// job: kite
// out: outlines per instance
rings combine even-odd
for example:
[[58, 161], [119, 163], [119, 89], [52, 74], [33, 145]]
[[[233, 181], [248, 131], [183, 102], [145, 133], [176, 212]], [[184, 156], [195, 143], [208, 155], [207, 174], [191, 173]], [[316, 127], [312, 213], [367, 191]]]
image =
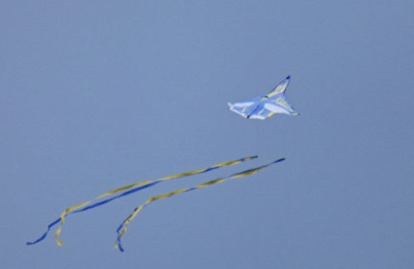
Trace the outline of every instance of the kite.
[[250, 101], [234, 103], [228, 103], [229, 109], [245, 118], [250, 119], [258, 119], [263, 120], [272, 116], [275, 114], [285, 114], [295, 116], [300, 114], [295, 111], [293, 107], [289, 104], [285, 95], [285, 92], [290, 80], [290, 76], [288, 76], [275, 87], [273, 91], [264, 96], [255, 98]]
[[[59, 238], [65, 219], [68, 215], [79, 213], [101, 206], [114, 200], [131, 194], [141, 190], [169, 180], [181, 178], [208, 172], [227, 166], [235, 165], [257, 158], [257, 156], [253, 155], [235, 160], [218, 163], [206, 168], [197, 169], [168, 176], [154, 180], [146, 180], [123, 186], [104, 193], [91, 200], [69, 207], [62, 212], [60, 217], [48, 225], [46, 232], [36, 240], [25, 243], [28, 245], [33, 245], [45, 239], [53, 226], [60, 224], [60, 225], [55, 234], [55, 241], [60, 247], [63, 243]], [[111, 198], [101, 199], [108, 196]], [[120, 192], [123, 193], [116, 194]]]
[[264, 165], [233, 174], [229, 176], [220, 178], [202, 183], [193, 187], [186, 188], [182, 188], [171, 192], [155, 196], [148, 199], [142, 204], [135, 208], [131, 214], [121, 223], [117, 230], [117, 235], [118, 233], [117, 239], [115, 243], [115, 247], [119, 249], [122, 253], [124, 250], [121, 243], [121, 239], [125, 233], [127, 229], [129, 224], [144, 207], [153, 202], [160, 200], [177, 195], [183, 193], [192, 191], [203, 188], [220, 183], [222, 183], [228, 180], [235, 179], [255, 174], [267, 167], [274, 164], [285, 160], [285, 158], [281, 158], [274, 161]]

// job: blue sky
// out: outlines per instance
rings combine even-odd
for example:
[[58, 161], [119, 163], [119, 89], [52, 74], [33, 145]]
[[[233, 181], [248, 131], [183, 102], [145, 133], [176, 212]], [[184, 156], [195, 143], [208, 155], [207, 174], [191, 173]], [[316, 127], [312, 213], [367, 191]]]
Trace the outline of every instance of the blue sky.
[[[1, 207], [2, 211], [0, 259], [4, 268], [137, 268], [412, 268], [414, 264], [414, 201], [414, 131], [412, 103], [414, 99], [414, 22], [412, 1], [192, 1], [1, 1], [0, 6], [0, 145]], [[27, 247], [25, 242], [36, 238], [66, 207], [91, 198], [113, 188], [146, 179], [151, 179], [253, 154], [260, 155], [257, 160], [211, 173], [164, 184], [91, 211], [68, 218], [62, 237], [66, 245], [57, 247], [51, 236], [37, 246]], [[113, 249], [116, 228], [135, 206], [151, 196], [239, 171], [285, 156], [286, 161], [253, 176], [155, 203], [144, 210], [130, 226], [124, 240], [125, 254]], [[286, 93], [290, 102], [302, 115], [298, 117], [277, 116], [265, 121], [247, 120], [227, 110], [227, 102], [241, 101], [266, 93], [289, 74], [293, 77]]]

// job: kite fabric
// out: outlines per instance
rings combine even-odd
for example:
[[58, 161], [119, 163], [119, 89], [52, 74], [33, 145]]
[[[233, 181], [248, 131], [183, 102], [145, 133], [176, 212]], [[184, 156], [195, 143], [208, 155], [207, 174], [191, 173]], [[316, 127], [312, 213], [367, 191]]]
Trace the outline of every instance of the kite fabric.
[[125, 234], [129, 224], [137, 215], [144, 207], [153, 202], [160, 200], [177, 195], [183, 193], [192, 191], [203, 188], [220, 183], [222, 183], [228, 180], [235, 179], [255, 174], [267, 167], [285, 160], [285, 158], [281, 158], [267, 164], [236, 173], [229, 176], [220, 178], [202, 183], [193, 187], [179, 189], [171, 192], [151, 197], [142, 204], [135, 208], [131, 214], [121, 223], [117, 230], [117, 239], [115, 243], [115, 247], [119, 249], [122, 253], [124, 250], [122, 244], [121, 239]]
[[294, 110], [294, 109], [288, 102], [285, 93], [287, 87], [290, 81], [290, 76], [288, 76], [275, 87], [273, 91], [264, 96], [258, 97], [246, 102], [228, 103], [229, 109], [245, 118], [250, 119], [258, 119], [263, 120], [272, 116], [276, 114], [285, 114], [295, 116], [300, 114]]
[[[52, 227], [60, 223], [60, 225], [55, 234], [55, 241], [60, 247], [63, 243], [59, 239], [65, 219], [69, 215], [82, 212], [101, 206], [114, 200], [152, 186], [165, 181], [186, 177], [208, 172], [227, 166], [236, 165], [256, 158], [258, 156], [254, 155], [235, 160], [218, 163], [206, 168], [197, 169], [168, 176], [154, 180], [146, 180], [123, 186], [104, 193], [91, 200], [69, 207], [63, 211], [58, 219], [49, 224], [45, 233], [36, 240], [25, 243], [28, 245], [36, 244], [46, 238]], [[102, 198], [116, 194], [124, 190], [124, 192], [106, 199], [102, 200]]]

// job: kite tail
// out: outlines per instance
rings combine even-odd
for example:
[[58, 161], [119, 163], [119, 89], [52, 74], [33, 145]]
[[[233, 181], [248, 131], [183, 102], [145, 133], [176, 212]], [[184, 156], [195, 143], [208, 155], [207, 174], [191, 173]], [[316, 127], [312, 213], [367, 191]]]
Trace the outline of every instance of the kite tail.
[[[55, 234], [55, 241], [60, 247], [63, 243], [59, 239], [65, 219], [69, 215], [82, 212], [101, 206], [114, 200], [136, 192], [155, 185], [161, 182], [190, 176], [208, 172], [227, 166], [234, 165], [257, 158], [257, 155], [253, 155], [235, 160], [218, 163], [206, 168], [198, 169], [168, 176], [154, 180], [146, 180], [123, 186], [106, 192], [91, 200], [66, 208], [61, 214], [60, 218], [49, 224], [45, 233], [35, 241], [25, 243], [28, 245], [36, 244], [45, 239], [53, 226], [60, 224]], [[107, 196], [113, 195], [122, 191], [125, 191], [117, 195], [103, 200], [101, 199]]]
[[31, 245], [36, 244], [46, 238], [47, 234], [48, 234], [52, 227], [59, 223], [61, 220], [59, 217], [58, 219], [49, 224], [47, 229], [45, 233], [39, 238], [33, 241], [25, 243], [27, 244], [25, 245]]
[[125, 234], [130, 223], [144, 207], [153, 202], [160, 200], [180, 194], [186, 192], [188, 192], [206, 187], [224, 182], [228, 180], [235, 179], [255, 174], [267, 167], [285, 160], [285, 158], [280, 158], [270, 163], [257, 167], [240, 172], [231, 175], [227, 177], [211, 180], [189, 188], [184, 188], [156, 196], [151, 197], [142, 204], [135, 208], [131, 214], [122, 222], [116, 231], [117, 233], [117, 238], [115, 242], [115, 248], [118, 248], [122, 253], [124, 250], [121, 240]]

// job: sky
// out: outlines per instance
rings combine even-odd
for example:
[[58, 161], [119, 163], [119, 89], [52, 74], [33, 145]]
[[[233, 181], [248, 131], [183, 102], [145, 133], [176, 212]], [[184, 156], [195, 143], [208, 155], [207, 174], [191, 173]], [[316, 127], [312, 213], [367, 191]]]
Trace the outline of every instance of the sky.
[[[412, 1], [283, 1], [14, 1], [0, 1], [0, 168], [0, 207], [2, 212], [0, 258], [4, 268], [223, 268], [414, 268], [414, 109], [414, 22]], [[259, 155], [258, 159], [205, 174], [165, 183], [84, 213], [68, 217], [61, 238], [65, 242], [61, 248], [56, 245], [52, 234], [35, 246], [26, 246], [25, 242], [37, 239], [65, 208], [90, 199], [110, 189], [146, 179], [152, 179], [250, 155]], [[296, 117], [281, 115], [263, 121], [247, 120], [228, 110], [227, 103], [242, 101], [267, 93], [288, 75], [292, 75], [286, 97], [301, 115]], [[124, 238], [124, 254], [113, 248], [117, 226], [139, 204], [154, 195], [193, 185], [263, 164], [283, 157], [287, 160], [254, 175], [154, 203], [136, 217]]]

